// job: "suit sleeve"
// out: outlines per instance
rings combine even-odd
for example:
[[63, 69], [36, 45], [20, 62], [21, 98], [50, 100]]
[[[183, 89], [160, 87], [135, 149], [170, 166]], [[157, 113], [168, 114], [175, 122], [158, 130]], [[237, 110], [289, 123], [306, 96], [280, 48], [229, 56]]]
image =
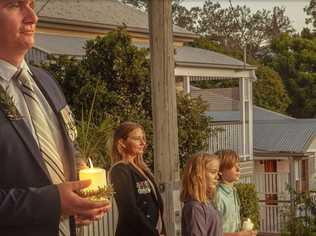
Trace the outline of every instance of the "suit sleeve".
[[0, 189], [0, 227], [3, 226], [8, 227], [13, 226], [15, 227], [27, 225], [54, 224], [59, 225], [60, 211], [60, 199], [58, 190], [56, 185], [51, 185], [40, 188], [11, 189]]
[[136, 202], [136, 198], [134, 192], [135, 190], [133, 185], [132, 176], [127, 168], [124, 164], [120, 164], [113, 167], [110, 173], [110, 178], [114, 188], [115, 194], [114, 196], [118, 207], [119, 213], [124, 215], [124, 221], [129, 223], [129, 226], [135, 227], [134, 230], [136, 231], [140, 231], [145, 235], [159, 235], [158, 231], [155, 226], [150, 223], [150, 222], [144, 215], [137, 206]]
[[198, 205], [192, 204], [188, 203], [190, 204], [185, 204], [182, 211], [182, 236], [207, 236], [206, 233], [207, 232], [205, 228], [205, 212], [204, 212], [202, 207]]

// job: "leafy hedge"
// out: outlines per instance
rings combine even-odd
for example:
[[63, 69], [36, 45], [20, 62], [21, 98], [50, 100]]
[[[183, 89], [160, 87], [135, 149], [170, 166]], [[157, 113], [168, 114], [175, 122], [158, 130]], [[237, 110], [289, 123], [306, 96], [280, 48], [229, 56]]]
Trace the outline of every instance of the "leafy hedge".
[[240, 212], [241, 218], [241, 223], [249, 217], [254, 224], [254, 228], [258, 230], [259, 228], [259, 199], [257, 195], [256, 188], [254, 184], [247, 184], [239, 183], [234, 186], [238, 189], [237, 190], [240, 200], [241, 206]]

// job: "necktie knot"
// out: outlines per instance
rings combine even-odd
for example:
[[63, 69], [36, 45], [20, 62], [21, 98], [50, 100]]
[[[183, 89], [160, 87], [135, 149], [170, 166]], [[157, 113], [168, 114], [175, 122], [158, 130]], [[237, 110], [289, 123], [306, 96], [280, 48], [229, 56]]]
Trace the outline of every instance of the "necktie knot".
[[28, 89], [33, 91], [33, 88], [32, 83], [29, 77], [30, 76], [31, 76], [27, 70], [22, 68], [22, 69], [19, 70], [16, 75], [16, 80], [23, 86]]

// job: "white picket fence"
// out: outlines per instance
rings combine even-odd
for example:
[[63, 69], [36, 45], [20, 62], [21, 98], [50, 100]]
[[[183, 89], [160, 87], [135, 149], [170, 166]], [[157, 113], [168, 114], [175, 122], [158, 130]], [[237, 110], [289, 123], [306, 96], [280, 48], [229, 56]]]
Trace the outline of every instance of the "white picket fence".
[[98, 221], [94, 222], [94, 223], [87, 226], [84, 226], [77, 229], [77, 235], [80, 236], [114, 236], [117, 223], [118, 215], [118, 211], [114, 199], [111, 200], [112, 208], [103, 218]]
[[259, 204], [260, 212], [260, 228], [259, 232], [266, 233], [280, 233], [286, 221], [287, 217], [287, 210], [289, 210], [290, 206], [290, 202], [278, 202], [277, 205], [268, 205], [264, 202], [260, 202]]
[[[251, 183], [255, 184], [259, 200], [259, 207], [260, 227], [259, 232], [264, 233], [280, 233], [286, 219], [286, 212], [290, 206], [290, 195], [288, 191], [289, 177], [289, 173], [283, 172], [257, 172], [250, 176], [243, 176], [239, 182], [246, 183]], [[275, 195], [275, 202], [266, 202], [266, 195]]]
[[289, 179], [289, 173], [285, 172], [258, 172], [253, 175], [254, 181], [253, 179], [253, 183], [256, 185], [256, 189], [258, 193], [258, 196], [260, 200], [264, 200], [266, 194], [276, 194], [277, 196], [277, 200], [286, 201], [290, 200], [290, 195], [288, 191]]

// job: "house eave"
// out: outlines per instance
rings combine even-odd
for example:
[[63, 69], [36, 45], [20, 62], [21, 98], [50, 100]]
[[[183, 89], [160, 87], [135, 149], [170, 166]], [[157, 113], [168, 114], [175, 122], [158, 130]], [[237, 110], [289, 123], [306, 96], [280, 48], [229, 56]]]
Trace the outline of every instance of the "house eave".
[[273, 156], [273, 159], [285, 159], [294, 158], [298, 158], [302, 159], [303, 158], [307, 158], [313, 155], [312, 153], [300, 152], [274, 151], [270, 151], [260, 150], [260, 151], [255, 149], [254, 152], [254, 160], [270, 160]]
[[204, 68], [210, 68], [226, 69], [230, 69], [238, 71], [243, 71], [247, 70], [251, 71], [256, 70], [257, 67], [256, 66], [246, 65], [247, 66], [239, 65], [228, 65], [209, 63], [197, 63], [185, 62], [177, 61], [176, 64], [176, 66], [182, 67], [180, 66], [187, 67]]
[[[72, 20], [42, 16], [40, 15], [38, 25], [40, 27], [48, 27], [58, 29], [71, 30], [73, 31], [78, 30], [91, 33], [98, 34], [103, 34], [123, 26], [125, 25], [117, 25], [98, 23], [84, 21]], [[174, 32], [174, 37], [184, 42], [191, 42], [195, 39], [200, 37], [197, 34], [189, 33]], [[144, 28], [136, 27], [126, 26], [127, 31], [131, 33], [141, 34], [148, 38], [150, 37], [148, 28]]]

